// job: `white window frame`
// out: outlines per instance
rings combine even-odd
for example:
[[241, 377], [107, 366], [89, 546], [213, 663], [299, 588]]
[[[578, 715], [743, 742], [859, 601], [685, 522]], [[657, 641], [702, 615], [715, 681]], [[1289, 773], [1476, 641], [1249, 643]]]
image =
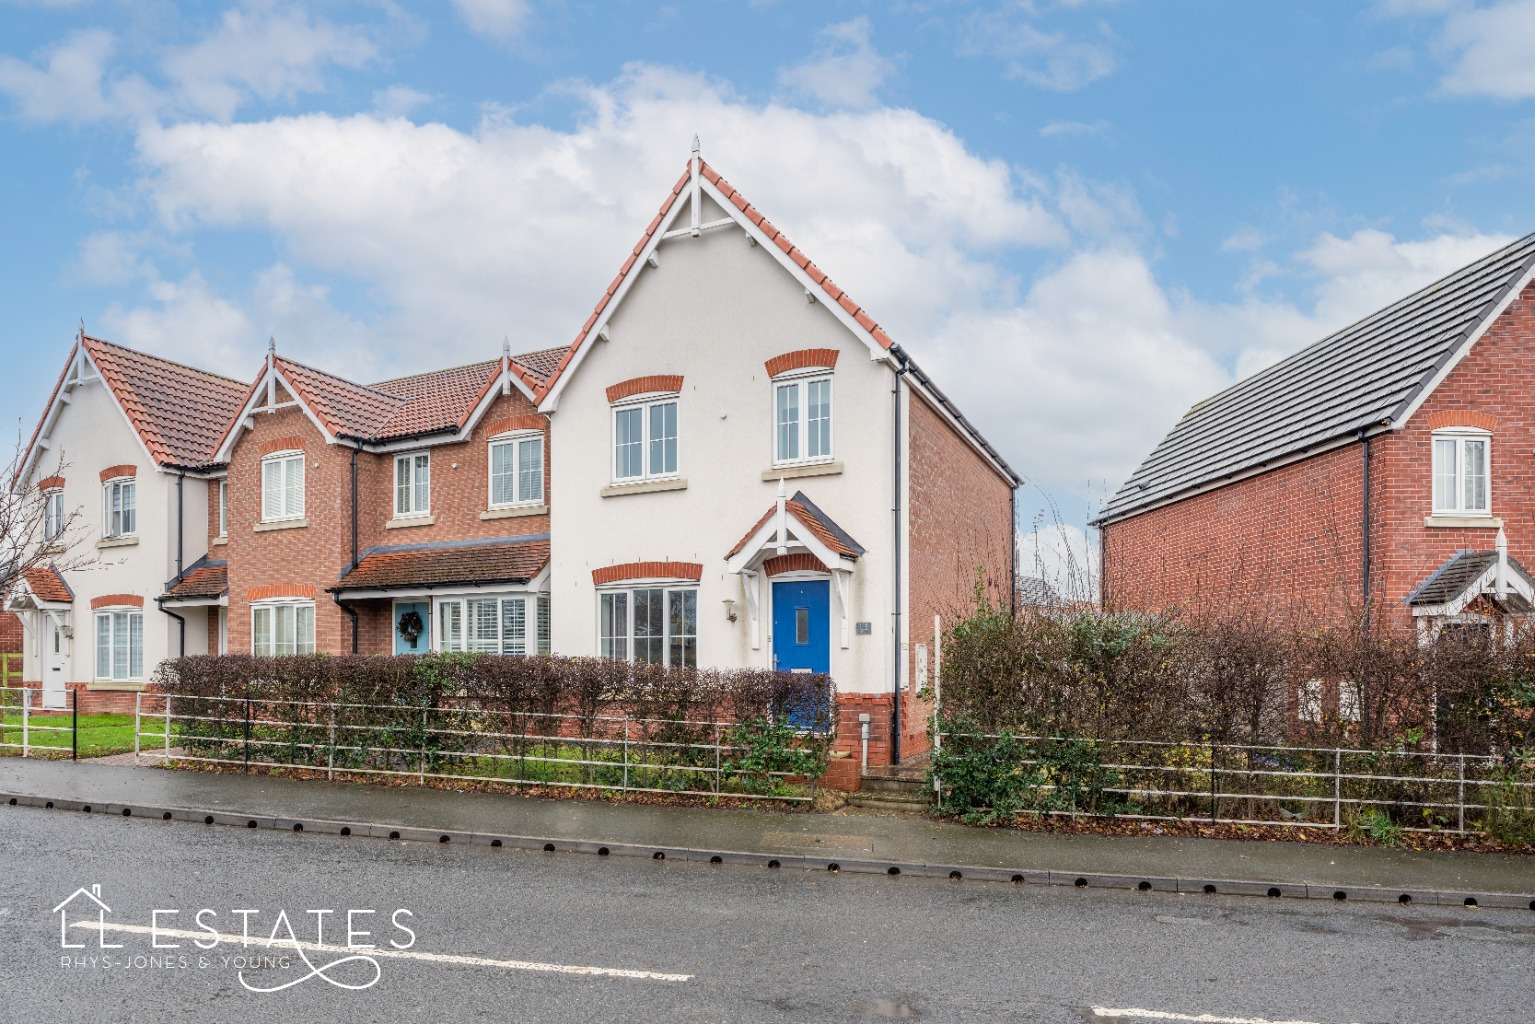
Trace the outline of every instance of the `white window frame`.
[[43, 491], [43, 539], [45, 544], [49, 544], [61, 538], [64, 531], [65, 516], [64, 511], [64, 493], [62, 488], [50, 488]]
[[[1464, 517], [1491, 517], [1492, 500], [1491, 487], [1492, 433], [1478, 428], [1464, 427], [1432, 431], [1430, 469], [1431, 509], [1433, 515]], [[1481, 442], [1484, 447], [1484, 463], [1483, 467], [1485, 506], [1480, 508], [1468, 507], [1466, 501], [1466, 462], [1465, 451], [1467, 442]], [[1454, 505], [1440, 505], [1437, 485], [1440, 472], [1440, 443], [1453, 443], [1456, 461], [1453, 488]]]
[[[137, 536], [136, 476], [123, 476], [109, 479], [103, 482], [103, 537], [109, 539], [127, 538]], [[122, 518], [114, 524], [114, 494], [128, 496], [128, 500], [122, 500], [116, 511]]]
[[228, 536], [228, 488], [227, 478], [218, 480], [217, 495], [217, 537], [224, 538]]
[[[610, 472], [613, 483], [626, 483], [679, 478], [682, 464], [680, 438], [681, 432], [680, 395], [676, 394], [648, 395], [631, 401], [615, 403], [611, 406], [610, 423]], [[617, 426], [619, 415], [640, 409], [642, 430], [641, 449], [641, 473], [637, 475], [618, 476], [618, 453]], [[675, 407], [676, 434], [674, 438], [677, 450], [675, 468], [657, 470], [652, 463], [652, 446], [657, 439], [652, 435], [652, 410], [667, 405]]]
[[[800, 374], [786, 374], [772, 378], [771, 403], [772, 452], [774, 466], [810, 465], [834, 461], [835, 437], [833, 426], [835, 415], [835, 392], [832, 374], [823, 371]], [[831, 412], [826, 424], [826, 452], [814, 455], [808, 454], [810, 437], [809, 394], [811, 384], [823, 383], [828, 387]], [[788, 388], [796, 389], [797, 417], [795, 428], [797, 455], [785, 457], [780, 449], [779, 422], [778, 418], [780, 392]]]
[[[394, 519], [418, 518], [430, 515], [431, 503], [431, 460], [429, 451], [417, 450], [396, 454], [392, 462], [391, 486], [393, 497]], [[408, 498], [408, 504], [403, 506], [400, 479], [402, 463], [409, 475], [409, 482], [405, 493]]]
[[[432, 601], [434, 621], [431, 650], [446, 653], [477, 653], [516, 657], [549, 653], [549, 594], [488, 592], [481, 594], [461, 594], [439, 597]], [[481, 603], [495, 602], [495, 637], [477, 637], [471, 642], [470, 602]], [[521, 650], [509, 650], [506, 626], [509, 603], [520, 603], [522, 620]], [[457, 619], [457, 631], [449, 627], [449, 618]]]
[[1300, 722], [1310, 724], [1320, 724], [1323, 719], [1323, 685], [1321, 679], [1310, 679], [1301, 683], [1297, 691], [1297, 708], [1296, 717]]
[[[98, 609], [94, 614], [93, 680], [100, 682], [141, 682], [144, 678], [144, 634], [143, 609], [135, 606], [118, 606]], [[118, 661], [118, 643], [123, 629], [128, 632], [121, 652], [125, 662], [120, 673]], [[102, 672], [102, 652], [103, 626], [106, 629], [107, 672]], [[136, 619], [137, 651], [133, 648]]]
[[[544, 505], [545, 491], [545, 467], [547, 455], [547, 440], [542, 430], [526, 430], [499, 434], [487, 441], [487, 508], [492, 510]], [[495, 502], [495, 449], [503, 446], [512, 448], [512, 492], [514, 500], [507, 502]], [[522, 499], [523, 472], [521, 464], [522, 445], [535, 440], [539, 442], [539, 461], [537, 475], [537, 493], [534, 498]]]
[[[636, 659], [635, 613], [637, 592], [660, 591], [662, 595], [661, 665], [669, 667], [697, 667], [699, 634], [698, 599], [699, 585], [691, 581], [625, 581], [624, 585], [598, 589], [596, 629], [599, 656], [634, 663]], [[671, 611], [672, 596], [691, 594], [693, 599], [693, 633], [673, 632]], [[610, 639], [603, 627], [604, 601], [624, 596], [623, 636], [614, 633]], [[673, 643], [692, 639], [693, 665], [687, 666], [685, 654], [673, 665]], [[624, 652], [619, 658], [606, 643], [609, 639], [624, 641]]]
[[[315, 601], [308, 599], [279, 599], [251, 603], [251, 650], [254, 657], [276, 657], [314, 654], [316, 650]], [[292, 625], [293, 650], [285, 652], [280, 644], [278, 634], [280, 620], [285, 614], [291, 615]], [[264, 612], [270, 615], [267, 632], [269, 642], [267, 650], [263, 650], [259, 644], [260, 632], [258, 626], [260, 615]], [[309, 635], [306, 643], [302, 636], [302, 629], [306, 617]], [[306, 610], [308, 616], [300, 616]]]
[[[268, 454], [261, 459], [261, 519], [263, 523], [296, 521], [305, 518], [307, 498], [307, 470], [306, 453], [301, 450], [287, 450]], [[275, 515], [268, 516], [267, 466], [271, 464], [282, 466], [277, 475], [281, 491], [279, 504], [281, 511]], [[298, 507], [296, 513], [288, 508], [288, 476], [285, 464], [296, 461], [300, 467], [299, 480]]]

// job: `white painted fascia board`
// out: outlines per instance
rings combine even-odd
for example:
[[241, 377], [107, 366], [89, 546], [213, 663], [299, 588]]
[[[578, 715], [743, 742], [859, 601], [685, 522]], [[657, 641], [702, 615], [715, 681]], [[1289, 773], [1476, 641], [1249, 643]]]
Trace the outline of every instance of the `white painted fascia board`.
[[[77, 351], [65, 380], [59, 391], [59, 395], [86, 381], [78, 371], [82, 365], [89, 366], [96, 376], [88, 379], [98, 381], [121, 416], [126, 427], [137, 443], [144, 456], [146, 465], [159, 467], [159, 462], [151, 454], [143, 438], [112, 389], [107, 385], [82, 344]], [[16, 480], [23, 486], [29, 484], [44, 451], [51, 450], [50, 435], [67, 403], [58, 400], [56, 395], [44, 413], [43, 426], [28, 458], [28, 463]]]
[[1434, 391], [1462, 361], [1472, 348], [1535, 278], [1535, 264], [1532, 264], [1506, 292], [1488, 314], [1480, 321], [1472, 332], [1460, 345], [1443, 366], [1438, 369], [1427, 383], [1396, 418], [1392, 425], [1393, 429], [1402, 429], [1428, 399]]
[[[844, 563], [840, 555], [832, 551], [812, 533], [792, 513], [785, 516], [785, 532], [803, 546], [830, 570], [851, 570]], [[752, 567], [754, 560], [771, 546], [777, 535], [776, 517], [771, 517], [752, 537], [735, 556], [727, 561], [726, 571], [738, 574]]]
[[257, 411], [266, 407], [266, 387], [269, 377], [282, 384], [294, 399], [293, 404], [300, 408], [319, 432], [327, 444], [336, 444], [336, 439], [326, 428], [289, 380], [275, 367], [265, 368], [257, 380], [251, 396], [234, 419], [230, 430], [215, 454], [214, 462], [229, 463], [233, 448], [244, 431], [244, 421], [252, 416]]

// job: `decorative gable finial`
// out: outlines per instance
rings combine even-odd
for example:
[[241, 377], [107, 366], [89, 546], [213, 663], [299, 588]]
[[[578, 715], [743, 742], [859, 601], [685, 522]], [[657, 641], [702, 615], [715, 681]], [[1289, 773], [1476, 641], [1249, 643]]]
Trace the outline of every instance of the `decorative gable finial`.
[[503, 343], [501, 377], [501, 394], [507, 397], [511, 392], [511, 382], [510, 378], [511, 368], [511, 357], [509, 336], [503, 335]]
[[85, 336], [85, 325], [83, 317], [80, 319], [77, 337], [77, 341], [82, 342]]
[[691, 155], [696, 158], [701, 156], [701, 152], [700, 137], [695, 133], [692, 142]]
[[275, 336], [269, 336], [268, 349], [268, 353], [275, 355], [276, 349], [275, 340]]
[[775, 553], [780, 556], [787, 554], [787, 500], [785, 479], [780, 476], [776, 496], [776, 534]]

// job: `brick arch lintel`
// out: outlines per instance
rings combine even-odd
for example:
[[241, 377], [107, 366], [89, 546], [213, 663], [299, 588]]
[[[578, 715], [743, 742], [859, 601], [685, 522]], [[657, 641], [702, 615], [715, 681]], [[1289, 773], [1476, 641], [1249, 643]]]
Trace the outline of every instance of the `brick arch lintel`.
[[681, 391], [684, 380], [683, 375], [648, 375], [619, 382], [606, 388], [607, 400], [611, 403], [636, 395], [654, 393], [675, 393]]
[[106, 607], [135, 607], [142, 608], [145, 603], [143, 596], [131, 594], [109, 594], [91, 598], [90, 605], [93, 610]]
[[44, 491], [62, 489], [65, 485], [65, 478], [59, 475], [55, 475], [41, 479], [38, 483], [38, 489]]
[[485, 429], [487, 437], [515, 431], [528, 430], [547, 430], [548, 422], [545, 416], [524, 414], [502, 417], [488, 422]]
[[826, 348], [812, 348], [787, 352], [766, 360], [764, 364], [769, 378], [792, 370], [805, 369], [834, 369], [839, 355], [839, 350]]
[[632, 579], [673, 579], [695, 581], [701, 580], [702, 570], [701, 563], [662, 561], [640, 561], [601, 567], [592, 570], [593, 584], [599, 586]]
[[762, 563], [763, 572], [768, 576], [798, 571], [827, 572], [827, 567], [815, 555], [807, 553], [794, 553], [781, 556], [770, 557]]
[[306, 450], [306, 443], [304, 438], [297, 436], [286, 436], [270, 439], [260, 445], [258, 451], [259, 455], [263, 457], [281, 451], [287, 451], [291, 450], [302, 451]]
[[1426, 419], [1430, 430], [1437, 430], [1456, 427], [1471, 427], [1495, 432], [1497, 419], [1495, 415], [1486, 411], [1470, 409], [1448, 409], [1431, 412]]
[[137, 477], [137, 466], [129, 464], [120, 464], [102, 470], [99, 475], [100, 481], [105, 482], [112, 479]]

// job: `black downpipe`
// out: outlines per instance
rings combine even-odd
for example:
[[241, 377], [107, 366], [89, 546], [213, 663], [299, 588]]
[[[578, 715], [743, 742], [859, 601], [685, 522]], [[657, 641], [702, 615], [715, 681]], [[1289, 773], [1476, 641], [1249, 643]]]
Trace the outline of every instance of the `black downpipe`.
[[1363, 623], [1365, 634], [1369, 633], [1371, 624], [1372, 562], [1371, 537], [1371, 438], [1361, 429], [1360, 436], [1362, 444], [1362, 593], [1364, 602]]
[[186, 621], [183, 616], [167, 608], [162, 604], [157, 604], [161, 611], [177, 621], [179, 628], [179, 656], [183, 658], [186, 657]]
[[893, 552], [894, 580], [893, 597], [894, 617], [893, 666], [894, 670], [893, 703], [894, 726], [892, 732], [891, 749], [892, 763], [898, 765], [901, 759], [902, 716], [901, 683], [904, 661], [902, 654], [902, 567], [901, 546], [902, 542], [901, 517], [902, 512], [901, 473], [902, 444], [900, 411], [902, 378], [909, 370], [904, 362], [895, 372], [892, 388], [893, 438]]
[[1016, 508], [1016, 495], [1017, 489], [1015, 485], [1010, 491], [1010, 556], [1011, 572], [1009, 600], [1010, 617], [1016, 620], [1017, 616], [1017, 590], [1018, 566]]
[[333, 602], [351, 618], [351, 653], [355, 655], [359, 653], [359, 616], [356, 610], [342, 601], [340, 595], [332, 592]]
[[[358, 517], [359, 473], [358, 463], [361, 447], [360, 443], [353, 448], [351, 455], [350, 536], [351, 558], [347, 572], [355, 568], [358, 562], [359, 550], [359, 521]], [[351, 618], [351, 653], [355, 655], [359, 653], [359, 617], [357, 611], [341, 601], [339, 595], [333, 593], [333, 601]]]

